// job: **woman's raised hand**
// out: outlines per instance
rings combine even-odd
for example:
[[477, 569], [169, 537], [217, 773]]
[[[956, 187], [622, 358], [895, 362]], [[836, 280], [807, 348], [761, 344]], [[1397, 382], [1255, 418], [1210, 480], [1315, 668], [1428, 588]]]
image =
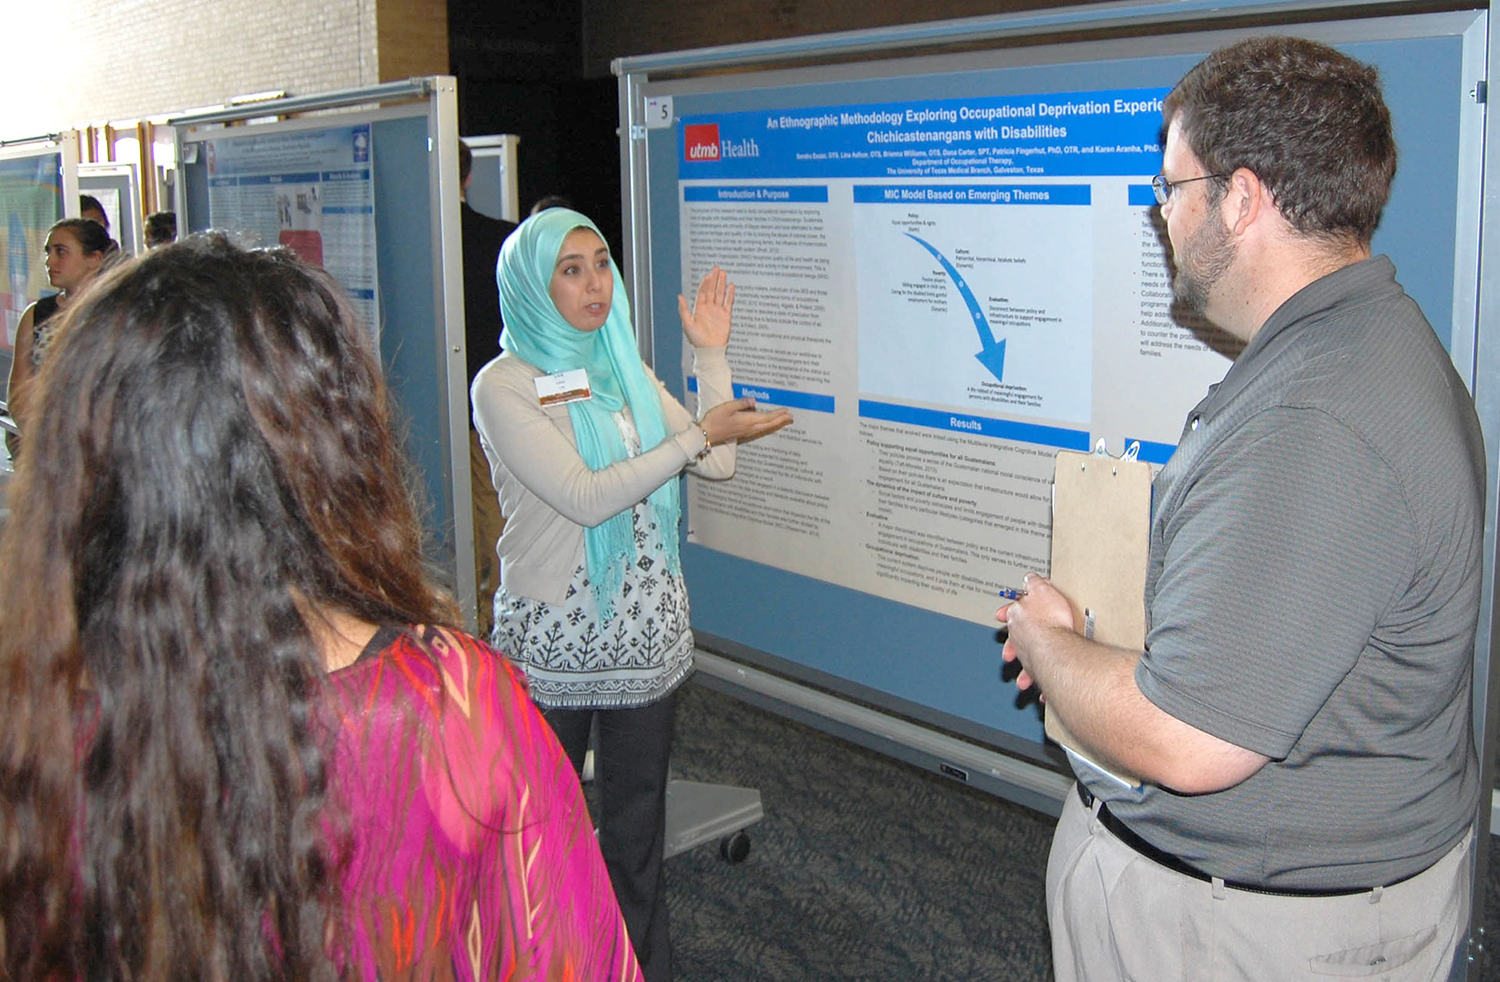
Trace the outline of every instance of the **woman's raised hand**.
[[700, 283], [695, 301], [691, 309], [684, 295], [678, 295], [679, 314], [686, 337], [694, 347], [719, 347], [727, 344], [730, 333], [730, 325], [735, 289], [721, 268], [714, 266]]
[[746, 397], [718, 404], [705, 413], [700, 423], [711, 444], [716, 446], [733, 441], [744, 442], [773, 432], [793, 422], [789, 409], [779, 408], [764, 412], [756, 410], [754, 398]]

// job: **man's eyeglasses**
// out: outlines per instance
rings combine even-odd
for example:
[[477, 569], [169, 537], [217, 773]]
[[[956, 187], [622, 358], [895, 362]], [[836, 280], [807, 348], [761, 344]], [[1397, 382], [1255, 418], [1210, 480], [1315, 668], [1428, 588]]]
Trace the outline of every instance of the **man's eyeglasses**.
[[1168, 203], [1173, 191], [1177, 186], [1194, 182], [1213, 179], [1224, 179], [1225, 175], [1212, 174], [1175, 181], [1168, 181], [1161, 173], [1151, 179], [1151, 185], [1157, 203], [1164, 206]]

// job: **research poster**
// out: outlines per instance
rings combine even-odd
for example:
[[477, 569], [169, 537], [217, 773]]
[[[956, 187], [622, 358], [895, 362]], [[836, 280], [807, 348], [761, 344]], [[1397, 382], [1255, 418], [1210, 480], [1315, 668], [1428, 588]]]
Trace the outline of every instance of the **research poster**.
[[308, 262], [322, 266], [342, 284], [372, 331], [379, 328], [371, 132], [368, 124], [349, 126], [203, 140], [200, 152], [206, 155], [209, 187], [209, 222], [212, 227], [232, 229], [250, 237], [258, 245], [284, 245]]
[[54, 223], [63, 217], [61, 154], [54, 152], [0, 160], [0, 240], [0, 252], [5, 258], [7, 275], [0, 298], [4, 321], [3, 345], [6, 350], [13, 350], [19, 321], [27, 306], [46, 293], [53, 293], [45, 268], [43, 253], [47, 232]]
[[[692, 297], [698, 279], [715, 263], [727, 270], [737, 289], [729, 356], [738, 394], [794, 411], [794, 426], [740, 449], [736, 478], [730, 482], [689, 481], [690, 541], [722, 552], [978, 623], [992, 625], [1000, 591], [1049, 566], [1051, 483], [1056, 451], [1093, 449], [1101, 439], [1111, 455], [1137, 444], [1140, 457], [1158, 465], [1171, 456], [1186, 412], [1227, 369], [1236, 348], [1230, 339], [1174, 307], [1161, 223], [1149, 182], [1160, 169], [1161, 89], [1154, 88], [724, 113], [677, 119], [682, 291]], [[690, 351], [682, 366], [692, 390]]]

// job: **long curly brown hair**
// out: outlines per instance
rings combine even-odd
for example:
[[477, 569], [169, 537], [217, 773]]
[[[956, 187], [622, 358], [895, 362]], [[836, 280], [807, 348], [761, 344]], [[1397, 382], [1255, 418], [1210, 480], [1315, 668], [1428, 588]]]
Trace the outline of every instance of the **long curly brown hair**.
[[281, 250], [246, 251], [217, 234], [170, 245], [110, 272], [68, 313], [42, 371], [27, 455], [11, 488], [11, 512], [0, 546], [0, 766], [0, 922], [4, 969], [11, 979], [178, 980], [331, 979], [338, 926], [337, 870], [318, 708], [323, 662], [306, 620], [309, 611], [336, 610], [375, 623], [455, 625], [456, 610], [422, 573], [420, 528], [408, 490], [407, 467], [392, 431], [385, 387], [367, 336], [332, 278]]

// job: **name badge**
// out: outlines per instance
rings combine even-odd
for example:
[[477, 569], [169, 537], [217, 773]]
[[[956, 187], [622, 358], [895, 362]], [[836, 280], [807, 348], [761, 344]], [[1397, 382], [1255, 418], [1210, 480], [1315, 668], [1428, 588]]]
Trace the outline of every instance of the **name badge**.
[[591, 398], [591, 392], [585, 368], [578, 368], [539, 377], [534, 380], [540, 403], [543, 407]]

